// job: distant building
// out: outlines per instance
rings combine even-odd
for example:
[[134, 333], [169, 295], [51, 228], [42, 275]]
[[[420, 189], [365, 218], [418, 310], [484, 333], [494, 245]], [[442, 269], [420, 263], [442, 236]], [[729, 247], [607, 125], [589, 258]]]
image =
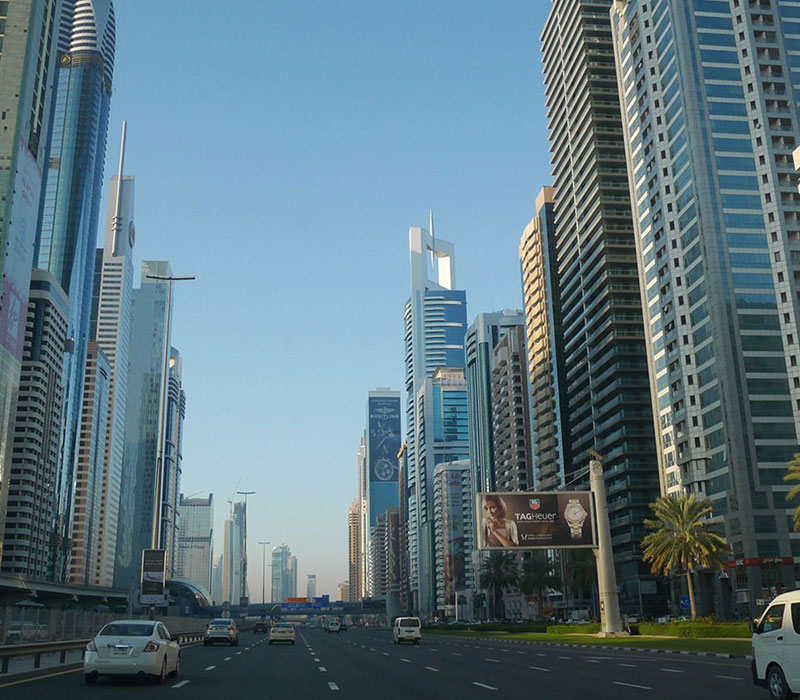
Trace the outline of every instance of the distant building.
[[238, 606], [241, 597], [248, 596], [248, 590], [244, 575], [244, 551], [246, 524], [246, 502], [235, 502], [233, 506], [230, 518], [224, 522], [224, 550], [222, 560], [222, 600]]
[[216, 600], [212, 578], [213, 540], [213, 493], [206, 498], [187, 498], [180, 493], [179, 509], [180, 515], [180, 528], [177, 545], [177, 576], [195, 581], [210, 591]]
[[272, 602], [279, 603], [284, 602], [287, 598], [296, 596], [297, 577], [296, 558], [292, 556], [290, 548], [285, 543], [273, 548], [271, 566], [272, 573], [271, 594]]
[[221, 604], [223, 601], [223, 587], [222, 583], [224, 563], [222, 553], [214, 558], [212, 567], [211, 580], [211, 587], [210, 591], [215, 604]]
[[178, 350], [171, 346], [169, 360], [162, 472], [163, 485], [161, 530], [164, 544], [167, 554], [167, 575], [176, 575], [178, 554], [177, 548], [180, 526], [179, 499], [182, 468], [182, 447], [183, 425], [186, 409], [186, 395], [183, 389], [182, 359]]
[[306, 591], [306, 597], [313, 600], [317, 595], [317, 578], [316, 574], [307, 574]]
[[297, 597], [298, 583], [298, 565], [296, 556], [293, 555], [288, 558], [286, 576], [286, 597]]
[[347, 601], [351, 601], [350, 590], [350, 585], [348, 581], [344, 581], [339, 583], [337, 589], [337, 596], [338, 600], [343, 602]]
[[362, 580], [361, 569], [361, 513], [360, 498], [355, 498], [348, 511], [348, 550], [349, 554], [348, 563], [349, 571], [348, 590], [348, 594], [352, 596], [351, 600], [361, 600], [361, 584]]

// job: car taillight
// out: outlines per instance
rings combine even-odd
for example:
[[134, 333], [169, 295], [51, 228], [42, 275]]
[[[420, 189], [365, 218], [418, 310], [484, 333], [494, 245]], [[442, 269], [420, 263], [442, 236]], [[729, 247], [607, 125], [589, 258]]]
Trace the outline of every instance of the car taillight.
[[86, 649], [88, 651], [97, 651], [97, 648], [94, 639], [87, 644]]
[[150, 640], [152, 641], [148, 641], [148, 642], [144, 648], [144, 652], [154, 652], [158, 651], [159, 647], [158, 643], [155, 643], [157, 642]]
[[236, 628], [234, 626], [230, 626], [226, 629], [228, 629], [228, 631], [235, 631]]

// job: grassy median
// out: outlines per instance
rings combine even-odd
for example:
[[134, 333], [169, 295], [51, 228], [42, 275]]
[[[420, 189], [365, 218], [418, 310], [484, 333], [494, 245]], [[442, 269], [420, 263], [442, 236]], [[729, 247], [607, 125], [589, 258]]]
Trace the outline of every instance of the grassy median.
[[443, 630], [426, 630], [425, 635], [445, 635], [481, 639], [522, 640], [527, 642], [611, 646], [634, 648], [741, 654], [748, 655], [753, 652], [750, 639], [724, 639], [632, 636], [621, 638], [603, 638], [591, 635], [581, 634], [525, 633], [515, 633]]

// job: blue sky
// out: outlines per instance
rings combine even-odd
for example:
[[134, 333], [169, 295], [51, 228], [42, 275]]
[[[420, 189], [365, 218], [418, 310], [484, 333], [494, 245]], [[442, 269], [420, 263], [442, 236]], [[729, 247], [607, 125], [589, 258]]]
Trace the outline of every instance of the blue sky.
[[122, 119], [128, 119], [127, 173], [136, 176], [137, 259], [169, 259], [175, 274], [195, 274], [198, 280], [175, 287], [174, 342], [183, 354], [187, 403], [182, 492], [215, 493], [216, 549], [221, 552], [221, 526], [234, 488], [255, 490], [248, 511], [251, 600], [261, 600], [261, 540], [288, 544], [300, 563], [299, 594], [305, 594], [305, 573], [318, 574], [318, 592], [335, 595], [337, 582], [347, 578], [347, 509], [356, 493], [356, 455], [365, 420], [367, 391], [380, 385], [403, 389], [403, 308], [409, 290], [408, 227], [426, 225], [432, 207], [437, 235], [455, 242], [457, 285], [467, 290], [468, 314], [521, 307], [518, 254], [519, 235], [534, 213], [535, 194], [550, 180], [539, 39], [549, 4], [546, 0], [444, 1], [328, 0], [193, 0], [118, 0], [116, 62], [105, 182], [115, 172]]

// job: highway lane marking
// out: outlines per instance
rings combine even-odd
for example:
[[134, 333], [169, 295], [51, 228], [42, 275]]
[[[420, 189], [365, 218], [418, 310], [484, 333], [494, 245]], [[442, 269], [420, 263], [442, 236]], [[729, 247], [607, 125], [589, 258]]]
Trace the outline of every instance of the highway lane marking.
[[478, 682], [472, 682], [472, 684], [485, 689], [494, 691], [498, 690], [497, 688], [492, 686], [488, 685]]
[[676, 673], [680, 673], [684, 672], [682, 670], [667, 668], [662, 668], [661, 670], [665, 672]]
[[231, 657], [227, 657], [223, 659], [225, 662], [226, 660], [226, 662], [231, 660], [233, 658]]
[[562, 660], [570, 660], [571, 658], [572, 657], [564, 656], [559, 656], [558, 658]]
[[377, 651], [373, 648], [370, 648], [370, 651], [374, 651], [372, 652]]
[[203, 670], [208, 671], [215, 669], [217, 667], [214, 665], [210, 665], [212, 666], [207, 667]]
[[318, 663], [320, 660], [319, 658], [315, 657], [313, 660], [313, 661]]
[[381, 653], [385, 656], [389, 656], [390, 654], [387, 652], [383, 652]]
[[530, 666], [529, 668], [533, 670], [541, 671], [546, 672], [551, 672], [551, 669], [535, 666]]
[[716, 677], [718, 678], [732, 680], [744, 680], [740, 677], [736, 677], [723, 675], [717, 675]]
[[184, 686], [190, 682], [190, 680], [183, 680], [171, 686], [173, 689], [180, 688]]
[[429, 670], [433, 672], [439, 672], [439, 669], [435, 668], [436, 667], [425, 666], [425, 669]]
[[401, 661], [408, 663], [410, 663], [410, 660], [405, 658], [401, 658]]
[[338, 685], [334, 682], [329, 682], [328, 684], [331, 691], [338, 691], [339, 689]]
[[242, 652], [241, 651], [237, 651], [236, 654], [237, 655], [241, 655]]
[[517, 654], [521, 655], [525, 655], [527, 652], [522, 651], [518, 651]]
[[496, 659], [486, 658], [485, 661], [495, 663], [499, 663], [500, 661]]
[[547, 654], [541, 653], [537, 653], [536, 655], [540, 657], [544, 657], [548, 655]]
[[84, 670], [82, 664], [81, 667], [74, 669], [52, 673], [41, 676], [9, 682], [8, 683], [0, 684], [0, 688], [3, 688], [18, 685], [48, 678], [72, 673], [81, 672]]
[[320, 673], [321, 672], [327, 672], [327, 671], [326, 667], [322, 666], [319, 666]]
[[452, 652], [452, 655], [457, 656], [462, 656], [462, 654], [457, 652]]
[[640, 689], [652, 690], [652, 687], [623, 682], [617, 681], [612, 681], [613, 684], [622, 686]]
[[634, 664], [624, 663], [620, 663], [617, 665], [624, 667], [636, 667], [636, 665]]
[[600, 661], [592, 659], [586, 659], [586, 662], [589, 663], [599, 664], [600, 662]]

